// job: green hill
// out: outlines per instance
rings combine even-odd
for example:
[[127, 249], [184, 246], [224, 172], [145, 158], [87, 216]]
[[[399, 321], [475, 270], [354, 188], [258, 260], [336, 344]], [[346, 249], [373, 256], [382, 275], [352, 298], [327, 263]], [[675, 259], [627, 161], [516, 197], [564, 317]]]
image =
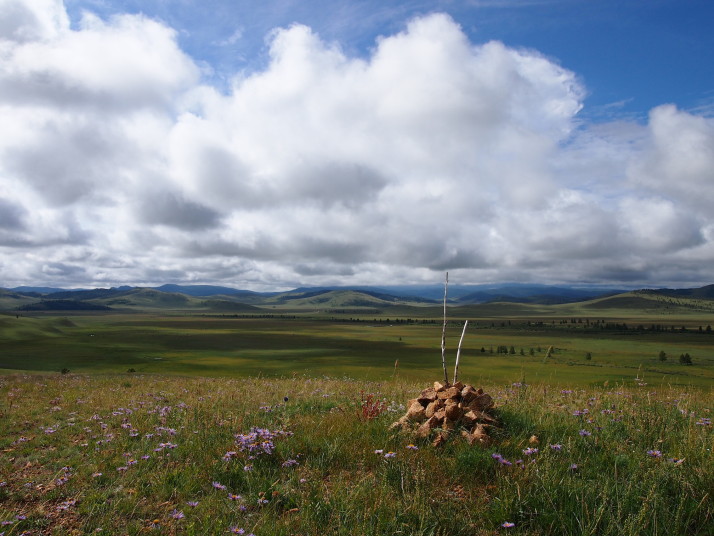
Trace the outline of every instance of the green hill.
[[[282, 294], [267, 298], [263, 301], [263, 305], [276, 305], [287, 306], [291, 308], [317, 308], [324, 309], [347, 308], [382, 308], [399, 304], [404, 305], [413, 303], [403, 301], [397, 297], [355, 290], [311, 290], [313, 291], [291, 292]], [[415, 301], [412, 305], [419, 305]]]
[[38, 318], [22, 316], [7, 316], [0, 316], [0, 341], [23, 340], [36, 340], [51, 337], [57, 337], [65, 335], [77, 326], [71, 320], [64, 318]]
[[8, 290], [0, 289], [0, 310], [14, 310], [26, 304], [36, 302], [38, 299]]

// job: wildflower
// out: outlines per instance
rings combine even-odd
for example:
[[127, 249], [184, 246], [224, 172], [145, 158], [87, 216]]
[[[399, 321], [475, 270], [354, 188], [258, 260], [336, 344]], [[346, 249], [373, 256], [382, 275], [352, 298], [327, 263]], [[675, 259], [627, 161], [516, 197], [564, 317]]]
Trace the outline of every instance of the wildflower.
[[251, 464], [247, 464], [249, 465], [245, 465], [243, 469], [244, 469], [245, 472], [249, 472], [253, 470], [253, 465]]
[[294, 466], [299, 464], [300, 463], [296, 461], [298, 460], [290, 459], [282, 463], [282, 467], [289, 467]]
[[25, 515], [19, 514], [17, 516], [16, 514], [16, 519], [20, 521], [26, 520], [28, 518]]
[[647, 453], [648, 456], [655, 458], [660, 458], [663, 456], [662, 455], [661, 451], [657, 450], [648, 450]]
[[191, 507], [196, 507], [199, 503], [199, 501], [187, 501], [187, 505]]
[[214, 481], [213, 480], [212, 485], [215, 489], [222, 490], [226, 490], [226, 486], [219, 483], [220, 482]]
[[523, 450], [523, 454], [527, 455], [525, 456], [530, 456], [538, 453], [540, 449], [536, 448], [530, 447]]
[[229, 528], [229, 532], [233, 534], [245, 534], [245, 530], [242, 528], [236, 527], [234, 526]]
[[412, 444], [410, 444], [406, 446], [407, 449], [414, 450], [418, 450], [418, 447]]
[[396, 455], [396, 453], [391, 451], [384, 454], [384, 458], [394, 458]]
[[512, 463], [503, 457], [501, 454], [497, 453], [493, 453], [491, 456], [494, 460], [501, 464], [501, 465], [510, 466], [512, 465]]
[[507, 521], [503, 523], [502, 522], [501, 527], [506, 528], [511, 528], [515, 526], [515, 523]]
[[670, 458], [669, 457], [668, 462], [673, 463], [673, 464], [678, 466], [684, 463], [684, 458], [680, 459], [676, 458]]
[[104, 474], [100, 472], [96, 472], [92, 474], [92, 477], [95, 478], [99, 477], [103, 475]]
[[118, 467], [117, 470], [119, 472], [124, 472], [128, 470], [128, 466], [120, 466], [122, 467]]
[[579, 466], [576, 464], [574, 463], [569, 466], [569, 469], [574, 472], [578, 470]]
[[374, 452], [375, 454], [380, 455], [384, 453], [383, 449], [376, 449]]
[[551, 444], [550, 447], [551, 450], [557, 451], [561, 451], [563, 447], [561, 444]]
[[586, 430], [582, 429], [579, 431], [579, 435], [583, 437], [591, 436], [591, 432], [590, 432]]
[[241, 500], [242, 498], [242, 496], [236, 494], [230, 493], [229, 492], [228, 497], [229, 499], [235, 501]]
[[171, 517], [178, 520], [181, 519], [183, 519], [185, 516], [183, 512], [176, 509], [174, 509], [171, 513]]
[[258, 499], [257, 502], [260, 505], [264, 505], [269, 503], [269, 500], [263, 497], [262, 497]]

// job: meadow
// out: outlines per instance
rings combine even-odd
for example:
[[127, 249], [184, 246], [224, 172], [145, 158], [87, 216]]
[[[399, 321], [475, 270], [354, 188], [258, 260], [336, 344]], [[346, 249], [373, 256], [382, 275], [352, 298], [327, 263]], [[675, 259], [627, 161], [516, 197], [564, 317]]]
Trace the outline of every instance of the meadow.
[[[234, 316], [182, 314], [163, 315], [135, 313], [63, 316], [0, 316], [0, 371], [108, 373], [134, 372], [224, 377], [282, 377], [296, 372], [380, 381], [397, 376], [405, 380], [433, 381], [440, 365], [441, 320], [435, 317], [331, 315], [318, 316], [277, 314]], [[620, 316], [594, 319], [573, 316], [543, 317], [506, 316], [486, 318], [459, 317], [452, 313], [447, 332], [448, 355], [453, 359], [465, 318], [470, 322], [463, 344], [461, 366], [463, 378], [473, 383], [509, 383], [522, 380], [568, 386], [591, 386], [640, 379], [656, 385], [677, 385], [710, 388], [714, 383], [714, 333], [707, 331], [707, 317], [657, 319]], [[678, 360], [683, 353], [691, 356], [692, 364], [684, 367]]]
[[653, 387], [642, 382], [587, 388], [557, 388], [544, 384], [482, 385], [495, 399], [499, 427], [490, 428], [491, 445], [470, 447], [455, 431], [445, 446], [437, 448], [407, 432], [390, 431], [389, 424], [403, 414], [405, 403], [426, 385], [395, 379], [379, 382], [295, 374], [288, 378], [209, 378], [138, 374], [10, 374], [0, 377], [0, 535], [155, 534], [289, 536], [362, 534], [367, 535], [472, 536], [509, 534], [536, 535], [714, 535], [714, 435], [711, 419], [714, 396], [711, 390]]
[[[441, 321], [436, 310], [407, 308], [378, 315], [373, 311], [283, 311], [238, 315], [202, 314], [179, 312], [0, 316], [0, 536], [118, 534], [301, 536], [342, 534], [435, 536], [532, 535], [714, 535], [714, 433], [711, 416], [714, 400], [714, 336], [709, 328], [708, 311], [675, 315], [620, 310], [585, 316], [573, 306], [550, 308], [492, 305], [487, 311], [462, 308], [451, 312], [446, 341], [450, 376], [463, 320], [470, 319], [461, 354], [460, 380], [485, 389], [495, 399], [498, 425], [489, 429], [491, 444], [469, 446], [456, 429], [444, 447], [391, 428], [411, 398], [443, 376], [440, 364]], [[678, 362], [684, 352], [693, 358], [690, 366]]]

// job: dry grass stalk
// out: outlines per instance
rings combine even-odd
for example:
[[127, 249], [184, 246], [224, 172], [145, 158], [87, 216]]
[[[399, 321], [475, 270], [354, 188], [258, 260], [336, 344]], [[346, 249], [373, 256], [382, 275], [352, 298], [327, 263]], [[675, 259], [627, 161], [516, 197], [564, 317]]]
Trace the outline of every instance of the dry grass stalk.
[[458, 369], [461, 350], [462, 345], [468, 324], [468, 320], [465, 320], [464, 325], [462, 332], [457, 350], [455, 366], [454, 373], [454, 383], [458, 383]]
[[442, 364], [444, 375], [445, 384], [449, 384], [447, 369], [446, 364], [446, 330], [447, 322], [446, 311], [447, 303], [448, 281], [448, 272], [446, 272], [443, 305], [443, 320], [442, 335], [441, 344]]

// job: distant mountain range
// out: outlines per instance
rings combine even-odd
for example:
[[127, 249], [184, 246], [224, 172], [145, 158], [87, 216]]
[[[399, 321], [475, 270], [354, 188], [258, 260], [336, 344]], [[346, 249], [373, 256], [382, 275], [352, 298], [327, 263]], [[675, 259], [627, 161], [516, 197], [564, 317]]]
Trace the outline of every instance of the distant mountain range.
[[[0, 290], [0, 311], [71, 311], [148, 310], [183, 310], [243, 313], [264, 313], [266, 308], [327, 309], [344, 308], [384, 308], [400, 306], [436, 306], [442, 302], [444, 289], [442, 285], [361, 287], [340, 287], [334, 286], [299, 288], [285, 292], [257, 292], [213, 285], [182, 285], [169, 284], [156, 287], [123, 287], [88, 289], [68, 289], [26, 286]], [[688, 289], [646, 289], [635, 291], [612, 288], [595, 288], [518, 284], [498, 285], [450, 285], [448, 295], [450, 306], [462, 306], [503, 302], [517, 304], [557, 305], [594, 300], [602, 307], [618, 302], [613, 299], [620, 296], [619, 302], [633, 303], [632, 299], [679, 299], [714, 300], [714, 285]]]
[[[365, 309], [381, 309], [400, 306], [422, 307], [441, 305], [445, 288], [441, 285], [367, 287], [340, 287], [334, 286], [299, 288], [285, 292], [257, 292], [213, 285], [162, 285], [158, 287], [122, 287], [87, 289], [66, 289], [46, 287], [19, 287], [8, 289], [0, 288], [0, 311], [72, 311], [147, 310], [183, 310], [223, 312], [264, 313], [266, 308], [294, 309]], [[460, 306], [497, 303], [555, 305], [589, 301], [597, 302], [597, 307], [604, 307], [609, 304], [658, 299], [714, 300], [714, 285], [687, 289], [646, 289], [634, 291], [612, 288], [589, 288], [565, 286], [506, 284], [502, 285], [449, 285], [449, 305]]]

